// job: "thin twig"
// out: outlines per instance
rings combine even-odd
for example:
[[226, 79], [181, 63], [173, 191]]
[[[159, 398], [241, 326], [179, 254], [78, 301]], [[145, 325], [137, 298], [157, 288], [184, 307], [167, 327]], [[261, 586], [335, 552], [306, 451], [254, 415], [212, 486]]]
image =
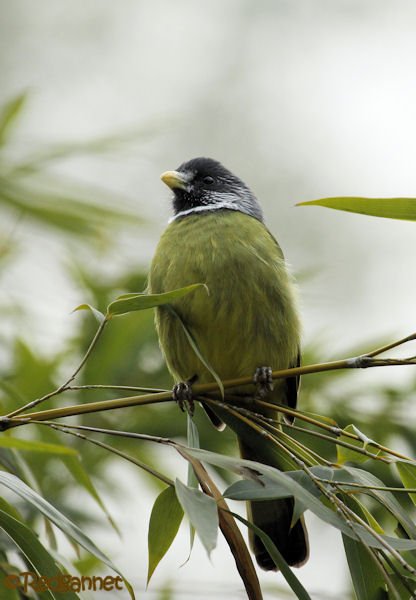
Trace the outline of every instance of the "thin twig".
[[[276, 411], [285, 413], [305, 421], [309, 423], [333, 433], [338, 436], [344, 436], [358, 441], [362, 441], [358, 435], [340, 428], [328, 425], [305, 415], [303, 415], [301, 411], [297, 411], [293, 409], [288, 409], [280, 405], [276, 405], [265, 401], [256, 400], [255, 403], [266, 408], [273, 409]], [[392, 455], [403, 460], [414, 461], [412, 458], [388, 448], [372, 440], [369, 445], [381, 451]]]
[[157, 471], [145, 463], [105, 443], [93, 438], [90, 438], [67, 426], [57, 423], [51, 423], [42, 421], [37, 424], [48, 426], [53, 429], [60, 432], [71, 435], [105, 449], [132, 463], [155, 477], [164, 483], [170, 486], [174, 486], [174, 482], [163, 474]]
[[94, 389], [99, 390], [108, 390], [129, 391], [133, 391], [147, 393], [152, 393], [167, 392], [168, 390], [161, 388], [154, 388], [134, 386], [111, 385], [103, 384], [86, 384], [84, 385], [67, 385], [63, 391], [67, 391], [92, 390]]
[[107, 319], [103, 319], [100, 324], [86, 352], [77, 367], [69, 378], [63, 384], [53, 391], [45, 395], [30, 402], [6, 415], [7, 418], [11, 418], [20, 414], [61, 393], [66, 390], [70, 383], [74, 380], [85, 364], [96, 345], [108, 321]]
[[410, 341], [416, 340], [416, 333], [412, 334], [394, 342], [376, 349], [370, 352], [365, 354], [366, 357], [374, 357], [389, 350], [397, 347], [406, 343]]
[[[278, 379], [321, 372], [345, 369], [358, 368], [365, 368], [398, 365], [412, 365], [416, 364], [416, 359], [413, 357], [406, 359], [375, 359], [373, 357], [391, 348], [394, 348], [407, 342], [416, 339], [416, 334], [411, 334], [405, 338], [357, 357], [329, 362], [275, 371], [271, 374], [273, 379]], [[90, 345], [80, 363], [69, 379], [55, 390], [25, 405], [6, 415], [7, 418], [14, 417], [50, 398], [70, 389], [70, 384], [75, 378], [82, 368], [89, 357], [97, 342], [108, 320], [107, 318], [101, 322], [97, 331]], [[229, 380], [223, 383], [223, 388], [229, 388], [252, 384], [253, 380], [252, 376]], [[194, 391], [196, 394], [215, 391], [218, 387], [218, 383], [202, 384], [194, 386]], [[57, 418], [59, 415], [50, 415], [46, 418]], [[117, 406], [116, 404], [112, 408], [118, 408], [125, 405]], [[110, 408], [104, 408], [101, 410], [109, 410]]]

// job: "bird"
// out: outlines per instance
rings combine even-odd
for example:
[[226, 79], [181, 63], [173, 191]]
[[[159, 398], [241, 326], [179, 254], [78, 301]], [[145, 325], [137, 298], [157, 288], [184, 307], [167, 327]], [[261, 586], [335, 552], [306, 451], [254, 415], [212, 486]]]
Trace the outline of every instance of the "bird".
[[[161, 349], [174, 382], [173, 395], [183, 409], [187, 399], [192, 410], [192, 384], [213, 382], [213, 371], [223, 381], [253, 374], [253, 386], [250, 392], [244, 387], [225, 390], [224, 403], [233, 403], [237, 396], [266, 397], [268, 402], [296, 408], [299, 378], [290, 377], [272, 382], [271, 371], [300, 365], [300, 341], [301, 329], [295, 285], [279, 245], [265, 224], [262, 209], [255, 195], [244, 182], [215, 159], [199, 157], [182, 163], [177, 169], [164, 172], [160, 178], [171, 190], [173, 215], [159, 241], [150, 267], [148, 289], [150, 293], [161, 293], [201, 282], [206, 285], [166, 305], [158, 306], [155, 311], [155, 321]], [[267, 534], [290, 566], [302, 566], [310, 556], [307, 532], [302, 515], [293, 524], [294, 498], [289, 498], [247, 502], [248, 519]], [[218, 406], [204, 404], [204, 408], [215, 427], [222, 429], [228, 423], [237, 435], [241, 457], [285, 470], [294, 469], [293, 465], [256, 430]], [[265, 570], [279, 570], [259, 536], [249, 529], [249, 541], [259, 567]], [[275, 410], [256, 406], [255, 411], [267, 418], [282, 419]], [[192, 348], [184, 330], [184, 325], [197, 346], [200, 355]]]

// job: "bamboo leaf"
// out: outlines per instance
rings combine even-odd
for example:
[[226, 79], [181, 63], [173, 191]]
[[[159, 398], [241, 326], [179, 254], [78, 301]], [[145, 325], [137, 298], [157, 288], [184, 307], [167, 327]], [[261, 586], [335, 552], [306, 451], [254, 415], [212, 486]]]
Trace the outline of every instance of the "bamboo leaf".
[[160, 561], [167, 552], [176, 536], [183, 517], [183, 511], [178, 499], [174, 488], [170, 485], [158, 496], [154, 504], [150, 518], [148, 536], [148, 553], [149, 557], [147, 583], [148, 585], [152, 575]]
[[8, 436], [0, 437], [0, 447], [7, 448], [13, 448], [19, 450], [44, 453], [57, 455], [76, 456], [77, 452], [75, 449], [67, 446], [35, 440], [27, 440]]
[[259, 528], [236, 513], [230, 512], [237, 519], [255, 532], [257, 536], [261, 539], [268, 552], [286, 580], [288, 584], [296, 595], [297, 600], [311, 600], [311, 598], [306, 590], [297, 578], [275, 545], [267, 534], [266, 534]]
[[[187, 412], [187, 445], [190, 447], [194, 447], [198, 448], [200, 447], [198, 430], [194, 421], [192, 417]], [[188, 487], [198, 488], [198, 481], [191, 463], [188, 463], [188, 470], [187, 483]], [[195, 530], [191, 523], [190, 525], [190, 551], [188, 560], [190, 556], [192, 551], [195, 535]]]
[[105, 319], [105, 315], [91, 305], [89, 304], [84, 303], [74, 308], [72, 312], [75, 312], [83, 310], [90, 310], [98, 322], [99, 323], [101, 324]]
[[[408, 488], [416, 488], [416, 466], [412, 463], [401, 461], [397, 461], [396, 466], [401, 480], [404, 486]], [[416, 493], [409, 493], [409, 496], [414, 504], [416, 504]]]
[[176, 479], [175, 484], [176, 493], [179, 501], [183, 509], [197, 533], [208, 554], [216, 547], [219, 523], [217, 507], [215, 500], [211, 497], [194, 488], [187, 487], [180, 480]]
[[[361, 540], [371, 547], [384, 549], [382, 542], [375, 537], [362, 526], [356, 523], [348, 523], [333, 510], [329, 508], [307, 489], [285, 473], [266, 464], [221, 455], [203, 450], [191, 449], [186, 449], [187, 453], [202, 461], [243, 474], [245, 468], [265, 475], [271, 480], [282, 485], [297, 499], [323, 521], [333, 526], [354, 539]], [[416, 548], [416, 539], [401, 539], [384, 535], [380, 537], [391, 546], [399, 551], [412, 550]], [[399, 504], [400, 521], [407, 530], [408, 517], [403, 518], [403, 512]], [[354, 473], [357, 469], [345, 468], [338, 471], [350, 471]], [[396, 508], [394, 502], [390, 501], [386, 505]], [[378, 496], [375, 490], [374, 495]]]
[[6, 472], [0, 472], [0, 483], [17, 494], [37, 509], [67, 535], [73, 540], [99, 559], [122, 577], [126, 584], [128, 590], [132, 599], [134, 599], [134, 594], [130, 585], [108, 557], [89, 539], [81, 529], [42, 497], [15, 476]]
[[158, 294], [148, 294], [144, 293], [132, 294], [126, 294], [119, 297], [108, 306], [107, 311], [107, 316], [111, 317], [119, 315], [163, 305], [170, 303], [202, 287], [207, 289], [205, 284], [197, 283], [167, 292]]
[[8, 138], [13, 125], [14, 125], [22, 110], [27, 98], [27, 93], [24, 92], [11, 99], [11, 100], [4, 104], [0, 111], [0, 146], [4, 145]]
[[[38, 538], [28, 526], [13, 517], [6, 510], [3, 502], [0, 511], [0, 526], [13, 541], [26, 558], [36, 573], [41, 576], [53, 578], [64, 575], [53, 558], [39, 541]], [[55, 593], [51, 590], [47, 590], [39, 594], [39, 598], [54, 600], [76, 600], [79, 596], [73, 592], [65, 592]]]
[[108, 521], [119, 536], [120, 532], [116, 524], [107, 509], [96, 489], [88, 473], [80, 460], [78, 455], [75, 456], [68, 456], [62, 457], [62, 459], [67, 468], [80, 486], [82, 486], [95, 501], [107, 517]]
[[[366, 490], [367, 494], [377, 499], [397, 520], [403, 527], [407, 535], [413, 539], [416, 539], [416, 526], [410, 518], [406, 509], [404, 509], [391, 492], [376, 489]], [[361, 469], [354, 467], [346, 466], [341, 469], [337, 470], [336, 478], [338, 481], [353, 482], [368, 486], [374, 486], [379, 487], [385, 485], [381, 480], [370, 473]]]
[[333, 197], [298, 203], [297, 206], [321, 206], [344, 211], [379, 217], [415, 221], [416, 219], [416, 198], [376, 198], [354, 197]]
[[380, 534], [385, 534], [384, 530], [372, 514], [364, 504], [355, 496], [354, 501], [361, 511], [362, 515], [374, 531]]
[[268, 480], [263, 475], [256, 480], [240, 480], [233, 483], [224, 491], [223, 496], [228, 499], [244, 501], [249, 500], [266, 500], [286, 498], [292, 496], [287, 487], [275, 482]]
[[342, 536], [344, 547], [357, 600], [387, 600], [388, 596], [385, 587], [385, 582], [379, 570], [375, 564], [376, 560], [369, 549], [360, 542], [352, 539], [344, 533]]

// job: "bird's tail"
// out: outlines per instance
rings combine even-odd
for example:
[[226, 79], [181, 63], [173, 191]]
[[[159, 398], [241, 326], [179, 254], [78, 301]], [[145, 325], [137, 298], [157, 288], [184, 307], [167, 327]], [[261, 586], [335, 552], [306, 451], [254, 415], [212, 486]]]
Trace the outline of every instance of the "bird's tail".
[[[248, 520], [268, 535], [289, 565], [298, 567], [303, 565], [308, 560], [309, 550], [307, 531], [302, 517], [291, 527], [294, 503], [293, 498], [275, 500], [251, 501], [247, 503]], [[249, 541], [259, 566], [265, 570], [279, 570], [261, 540], [253, 531], [249, 529]], [[259, 460], [254, 449], [248, 446], [239, 438], [240, 453], [242, 458], [255, 461]]]

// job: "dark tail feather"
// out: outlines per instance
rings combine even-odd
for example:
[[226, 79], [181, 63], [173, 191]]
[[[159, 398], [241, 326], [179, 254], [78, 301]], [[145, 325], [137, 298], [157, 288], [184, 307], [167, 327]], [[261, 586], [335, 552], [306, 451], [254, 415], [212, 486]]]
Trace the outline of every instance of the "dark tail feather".
[[[248, 508], [249, 520], [268, 535], [289, 565], [298, 567], [304, 564], [308, 558], [309, 550], [306, 530], [302, 518], [297, 521], [291, 529], [290, 527], [293, 511], [293, 499], [289, 499], [248, 502]], [[259, 537], [250, 530], [249, 535], [250, 543], [258, 564], [263, 570], [279, 570]]]
[[[309, 554], [309, 548], [306, 528], [302, 517], [291, 527], [294, 503], [293, 498], [275, 500], [255, 501], [247, 502], [248, 519], [268, 535], [284, 558], [290, 566], [301, 566], [307, 561]], [[255, 555], [258, 565], [265, 570], [278, 570], [273, 560], [267, 551], [259, 537], [249, 530], [249, 537], [250, 545]], [[239, 441], [242, 457], [251, 460], [256, 460], [255, 452]]]

